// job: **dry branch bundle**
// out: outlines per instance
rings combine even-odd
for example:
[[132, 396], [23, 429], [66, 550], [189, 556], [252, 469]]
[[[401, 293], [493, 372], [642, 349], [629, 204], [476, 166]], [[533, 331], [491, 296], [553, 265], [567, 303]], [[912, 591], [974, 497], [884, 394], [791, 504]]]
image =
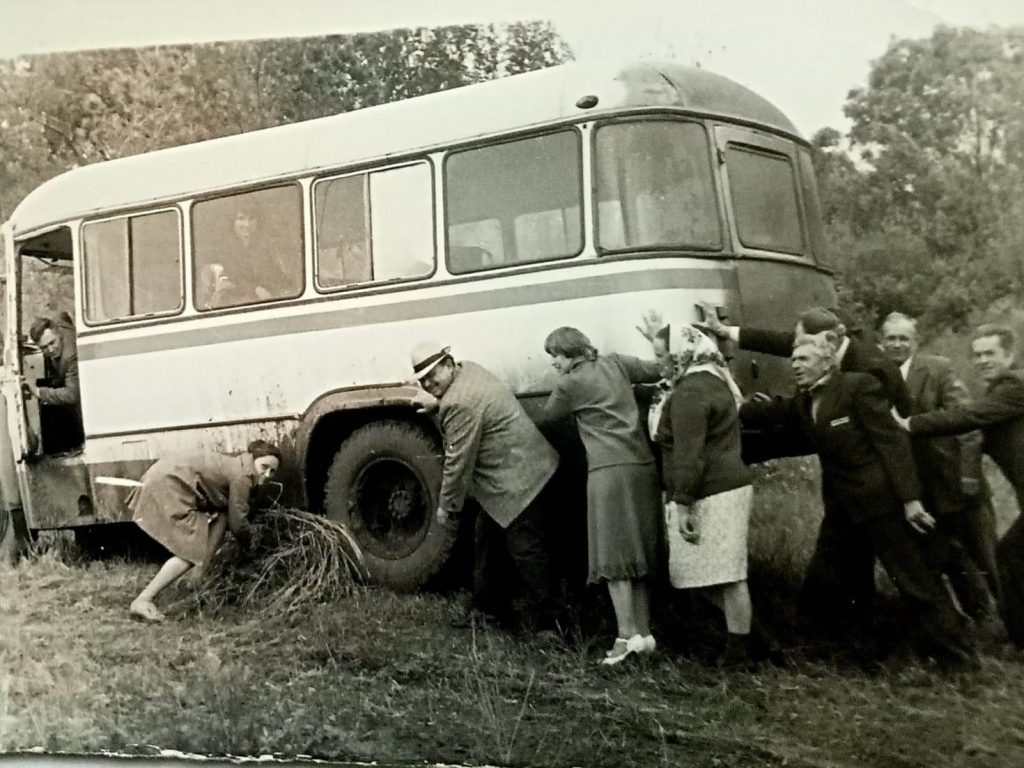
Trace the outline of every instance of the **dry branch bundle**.
[[186, 602], [205, 611], [216, 611], [228, 607], [256, 608], [262, 613], [289, 614], [304, 605], [328, 602], [348, 595], [367, 578], [365, 564], [358, 545], [345, 526], [322, 516], [292, 508], [277, 508], [259, 513], [252, 518], [245, 543], [229, 536], [210, 563], [202, 581]]

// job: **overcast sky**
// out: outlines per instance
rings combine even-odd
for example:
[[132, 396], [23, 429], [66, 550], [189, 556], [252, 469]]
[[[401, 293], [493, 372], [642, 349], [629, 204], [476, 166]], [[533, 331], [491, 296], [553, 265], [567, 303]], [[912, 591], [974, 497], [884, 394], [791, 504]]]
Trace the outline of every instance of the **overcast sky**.
[[89, 48], [340, 33], [423, 25], [548, 18], [579, 57], [672, 58], [699, 65], [745, 84], [775, 102], [807, 136], [823, 126], [845, 127], [842, 106], [849, 89], [865, 83], [871, 60], [880, 56], [891, 38], [928, 36], [938, 23], [958, 25], [1024, 25], [1024, 0], [685, 0], [508, 0], [488, 3], [477, 0], [101, 0], [0, 0], [0, 59], [25, 54]]

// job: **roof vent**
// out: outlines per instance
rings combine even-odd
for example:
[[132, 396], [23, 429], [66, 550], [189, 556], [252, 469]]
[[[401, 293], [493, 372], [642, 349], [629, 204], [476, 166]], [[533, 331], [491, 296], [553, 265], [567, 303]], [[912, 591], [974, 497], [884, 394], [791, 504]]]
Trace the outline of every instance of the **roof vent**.
[[590, 94], [581, 97], [576, 101], [576, 106], [581, 109], [590, 109], [596, 106], [599, 100], [597, 95]]

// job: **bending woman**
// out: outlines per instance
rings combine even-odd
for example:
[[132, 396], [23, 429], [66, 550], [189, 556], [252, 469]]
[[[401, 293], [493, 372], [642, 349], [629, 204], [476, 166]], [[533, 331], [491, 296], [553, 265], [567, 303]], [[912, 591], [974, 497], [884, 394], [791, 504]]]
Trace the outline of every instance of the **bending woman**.
[[739, 405], [743, 399], [716, 344], [698, 329], [686, 324], [673, 324], [658, 331], [653, 340], [655, 357], [671, 370], [672, 388], [658, 418], [656, 439], [663, 449], [663, 471], [667, 493], [665, 514], [669, 552], [670, 583], [677, 589], [699, 589], [724, 612], [729, 637], [722, 661], [726, 664], [741, 664], [755, 655], [750, 643], [752, 609], [747, 584], [747, 532], [752, 499], [751, 473], [741, 459]]
[[133, 512], [133, 522], [172, 553], [153, 579], [130, 605], [131, 616], [157, 623], [165, 618], [153, 602], [158, 593], [196, 566], [203, 567], [221, 544], [226, 526], [237, 536], [246, 526], [251, 491], [274, 475], [280, 465], [280, 452], [276, 445], [257, 439], [249, 444], [246, 452], [234, 455], [211, 452], [159, 460], [146, 471], [128, 502]]
[[576, 328], [562, 327], [549, 334], [544, 346], [560, 376], [544, 409], [545, 422], [573, 414], [586, 452], [588, 467], [587, 496], [588, 534], [588, 583], [606, 582], [616, 616], [618, 636], [602, 664], [618, 664], [631, 654], [654, 651], [655, 641], [650, 631], [648, 589], [644, 579], [655, 573], [660, 539], [660, 487], [652, 453], [640, 426], [638, 407], [630, 384], [657, 381], [661, 374], [657, 364], [615, 354], [599, 356], [587, 337]]

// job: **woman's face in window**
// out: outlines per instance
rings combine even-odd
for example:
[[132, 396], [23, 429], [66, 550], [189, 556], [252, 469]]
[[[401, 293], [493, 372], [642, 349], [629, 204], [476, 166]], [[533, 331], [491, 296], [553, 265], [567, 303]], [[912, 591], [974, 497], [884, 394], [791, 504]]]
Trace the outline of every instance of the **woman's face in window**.
[[241, 211], [236, 214], [234, 222], [234, 230], [239, 239], [244, 243], [248, 243], [252, 236], [257, 226], [257, 221], [255, 217], [245, 211]]

